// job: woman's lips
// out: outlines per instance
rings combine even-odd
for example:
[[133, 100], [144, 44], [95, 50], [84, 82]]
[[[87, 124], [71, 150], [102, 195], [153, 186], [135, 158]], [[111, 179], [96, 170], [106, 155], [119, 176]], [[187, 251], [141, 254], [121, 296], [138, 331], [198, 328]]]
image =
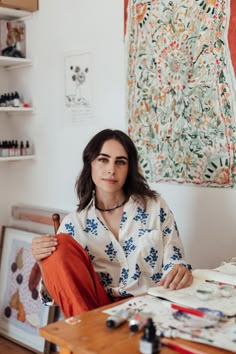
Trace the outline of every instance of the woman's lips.
[[112, 179], [104, 179], [102, 180], [108, 183], [113, 184], [117, 182], [116, 180]]

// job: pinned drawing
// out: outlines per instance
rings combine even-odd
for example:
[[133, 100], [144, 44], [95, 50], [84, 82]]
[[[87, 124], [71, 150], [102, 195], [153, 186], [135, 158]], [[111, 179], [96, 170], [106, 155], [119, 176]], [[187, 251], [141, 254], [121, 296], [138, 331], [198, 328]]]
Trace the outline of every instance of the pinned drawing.
[[91, 59], [91, 53], [84, 53], [82, 54], [74, 54], [66, 56], [65, 61], [65, 73], [66, 87], [65, 98], [67, 107], [76, 107], [83, 106], [88, 107], [91, 103], [90, 81]]
[[65, 105], [67, 110], [71, 114], [73, 118], [78, 120], [91, 118], [93, 116], [92, 91], [92, 53], [88, 52], [70, 53], [65, 56]]

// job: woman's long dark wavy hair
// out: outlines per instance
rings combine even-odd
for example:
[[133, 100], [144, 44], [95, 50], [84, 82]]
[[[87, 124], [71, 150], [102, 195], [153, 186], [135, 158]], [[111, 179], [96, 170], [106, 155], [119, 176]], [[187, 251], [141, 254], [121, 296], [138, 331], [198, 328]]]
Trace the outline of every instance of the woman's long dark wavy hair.
[[145, 208], [146, 204], [146, 199], [149, 198], [156, 199], [158, 193], [150, 189], [145, 179], [140, 172], [138, 164], [138, 155], [137, 150], [133, 142], [127, 134], [119, 130], [105, 129], [95, 135], [88, 143], [83, 152], [83, 167], [81, 173], [76, 181], [75, 187], [79, 201], [77, 211], [83, 210], [88, 204], [91, 201], [95, 187], [91, 175], [91, 163], [99, 154], [104, 143], [109, 140], [116, 140], [123, 146], [128, 156], [128, 174], [124, 185], [123, 190], [128, 200], [131, 195], [142, 203]]

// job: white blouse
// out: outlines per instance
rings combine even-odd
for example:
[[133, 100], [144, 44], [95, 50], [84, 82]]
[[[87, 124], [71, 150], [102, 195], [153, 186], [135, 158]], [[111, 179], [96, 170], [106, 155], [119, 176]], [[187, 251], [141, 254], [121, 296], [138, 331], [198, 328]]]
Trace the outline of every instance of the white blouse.
[[153, 287], [171, 268], [174, 264], [181, 264], [191, 269], [191, 266], [185, 262], [183, 247], [173, 215], [163, 198], [158, 195], [157, 200], [149, 199], [145, 211], [142, 205], [131, 197], [124, 207], [119, 230], [118, 241], [107, 226], [100, 211], [95, 208], [95, 203], [94, 198], [85, 209], [80, 212], [73, 212], [64, 218], [57, 233], [67, 233], [74, 237], [86, 251], [90, 255], [94, 268], [109, 296], [114, 297], [132, 295], [138, 295], [147, 291], [149, 287]]

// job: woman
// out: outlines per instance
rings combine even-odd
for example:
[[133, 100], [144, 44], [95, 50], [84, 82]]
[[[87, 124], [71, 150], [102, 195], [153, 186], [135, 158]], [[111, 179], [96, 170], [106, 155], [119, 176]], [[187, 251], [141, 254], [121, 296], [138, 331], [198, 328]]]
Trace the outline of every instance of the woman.
[[50, 303], [50, 297], [59, 305], [66, 316], [72, 316], [99, 307], [128, 296], [138, 295], [147, 292], [148, 288], [157, 285], [162, 285], [167, 288], [178, 289], [188, 286], [192, 283], [191, 267], [185, 262], [183, 248], [173, 216], [166, 203], [160, 195], [150, 189], [144, 178], [139, 171], [137, 150], [131, 139], [123, 131], [106, 129], [95, 135], [86, 146], [83, 153], [83, 169], [76, 183], [76, 189], [79, 202], [77, 210], [64, 218], [56, 237], [46, 235], [32, 239], [32, 253], [40, 266], [44, 282], [41, 293], [44, 303]]

